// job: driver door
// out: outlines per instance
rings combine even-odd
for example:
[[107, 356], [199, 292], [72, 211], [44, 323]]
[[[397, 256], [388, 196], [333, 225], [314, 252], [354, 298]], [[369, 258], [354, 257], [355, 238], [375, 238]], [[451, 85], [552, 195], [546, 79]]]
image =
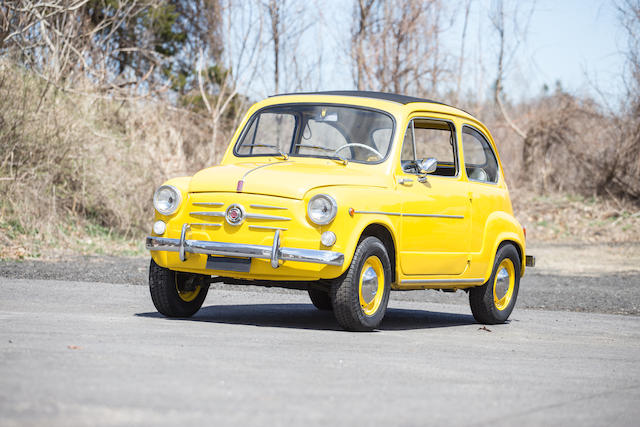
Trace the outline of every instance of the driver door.
[[[466, 271], [470, 249], [471, 209], [467, 183], [461, 179], [457, 137], [454, 124], [446, 120], [427, 118], [413, 118], [406, 131], [402, 150], [401, 161], [396, 174], [397, 187], [402, 199], [402, 217], [399, 244], [400, 263], [403, 273], [409, 275], [460, 275]], [[423, 175], [417, 170], [416, 161], [433, 156], [438, 160], [437, 169], [431, 174]]]

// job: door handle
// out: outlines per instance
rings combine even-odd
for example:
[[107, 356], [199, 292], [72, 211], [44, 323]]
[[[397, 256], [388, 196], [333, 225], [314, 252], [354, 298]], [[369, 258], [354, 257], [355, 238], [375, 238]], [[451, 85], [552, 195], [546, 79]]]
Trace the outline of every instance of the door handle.
[[405, 178], [401, 178], [398, 180], [399, 184], [404, 185], [410, 185], [413, 181], [413, 179]]

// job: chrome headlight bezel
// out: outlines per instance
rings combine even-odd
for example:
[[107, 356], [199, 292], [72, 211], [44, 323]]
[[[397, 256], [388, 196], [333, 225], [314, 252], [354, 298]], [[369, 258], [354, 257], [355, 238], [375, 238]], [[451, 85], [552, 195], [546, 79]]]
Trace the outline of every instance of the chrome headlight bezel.
[[[157, 212], [163, 215], [172, 215], [177, 211], [181, 204], [182, 200], [182, 196], [180, 191], [175, 187], [171, 185], [163, 185], [158, 188], [154, 194], [153, 201], [153, 205]], [[167, 190], [173, 193], [173, 201], [169, 201], [169, 206], [165, 208], [166, 207], [159, 206], [161, 202], [160, 198], [162, 192]]]
[[[336, 201], [330, 196], [326, 194], [317, 194], [312, 197], [309, 201], [307, 205], [307, 216], [311, 222], [317, 225], [326, 225], [332, 222], [335, 218], [337, 214], [338, 208]], [[315, 201], [320, 199], [325, 201], [329, 203], [330, 208], [324, 216], [325, 217], [320, 217], [312, 215], [311, 206]]]

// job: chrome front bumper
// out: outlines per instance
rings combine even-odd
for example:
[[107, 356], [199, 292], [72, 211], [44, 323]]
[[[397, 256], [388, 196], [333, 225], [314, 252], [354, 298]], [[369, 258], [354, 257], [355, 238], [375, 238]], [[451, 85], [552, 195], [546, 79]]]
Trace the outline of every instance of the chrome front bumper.
[[273, 268], [278, 268], [280, 260], [316, 263], [328, 265], [341, 266], [344, 262], [344, 254], [331, 251], [280, 247], [280, 230], [276, 230], [272, 246], [193, 240], [185, 239], [185, 234], [189, 227], [186, 223], [183, 227], [180, 239], [175, 239], [151, 236], [146, 237], [146, 249], [152, 251], [159, 251], [178, 252], [182, 261], [186, 261], [186, 253], [265, 259], [270, 260]]

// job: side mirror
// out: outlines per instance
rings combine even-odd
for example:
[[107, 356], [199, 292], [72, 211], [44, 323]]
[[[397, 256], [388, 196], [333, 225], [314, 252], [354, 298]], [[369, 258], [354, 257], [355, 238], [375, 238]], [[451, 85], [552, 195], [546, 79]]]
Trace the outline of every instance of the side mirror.
[[430, 158], [423, 159], [417, 162], [417, 165], [420, 172], [420, 174], [429, 174], [435, 172], [437, 168], [437, 159], [432, 157], [428, 157]]

